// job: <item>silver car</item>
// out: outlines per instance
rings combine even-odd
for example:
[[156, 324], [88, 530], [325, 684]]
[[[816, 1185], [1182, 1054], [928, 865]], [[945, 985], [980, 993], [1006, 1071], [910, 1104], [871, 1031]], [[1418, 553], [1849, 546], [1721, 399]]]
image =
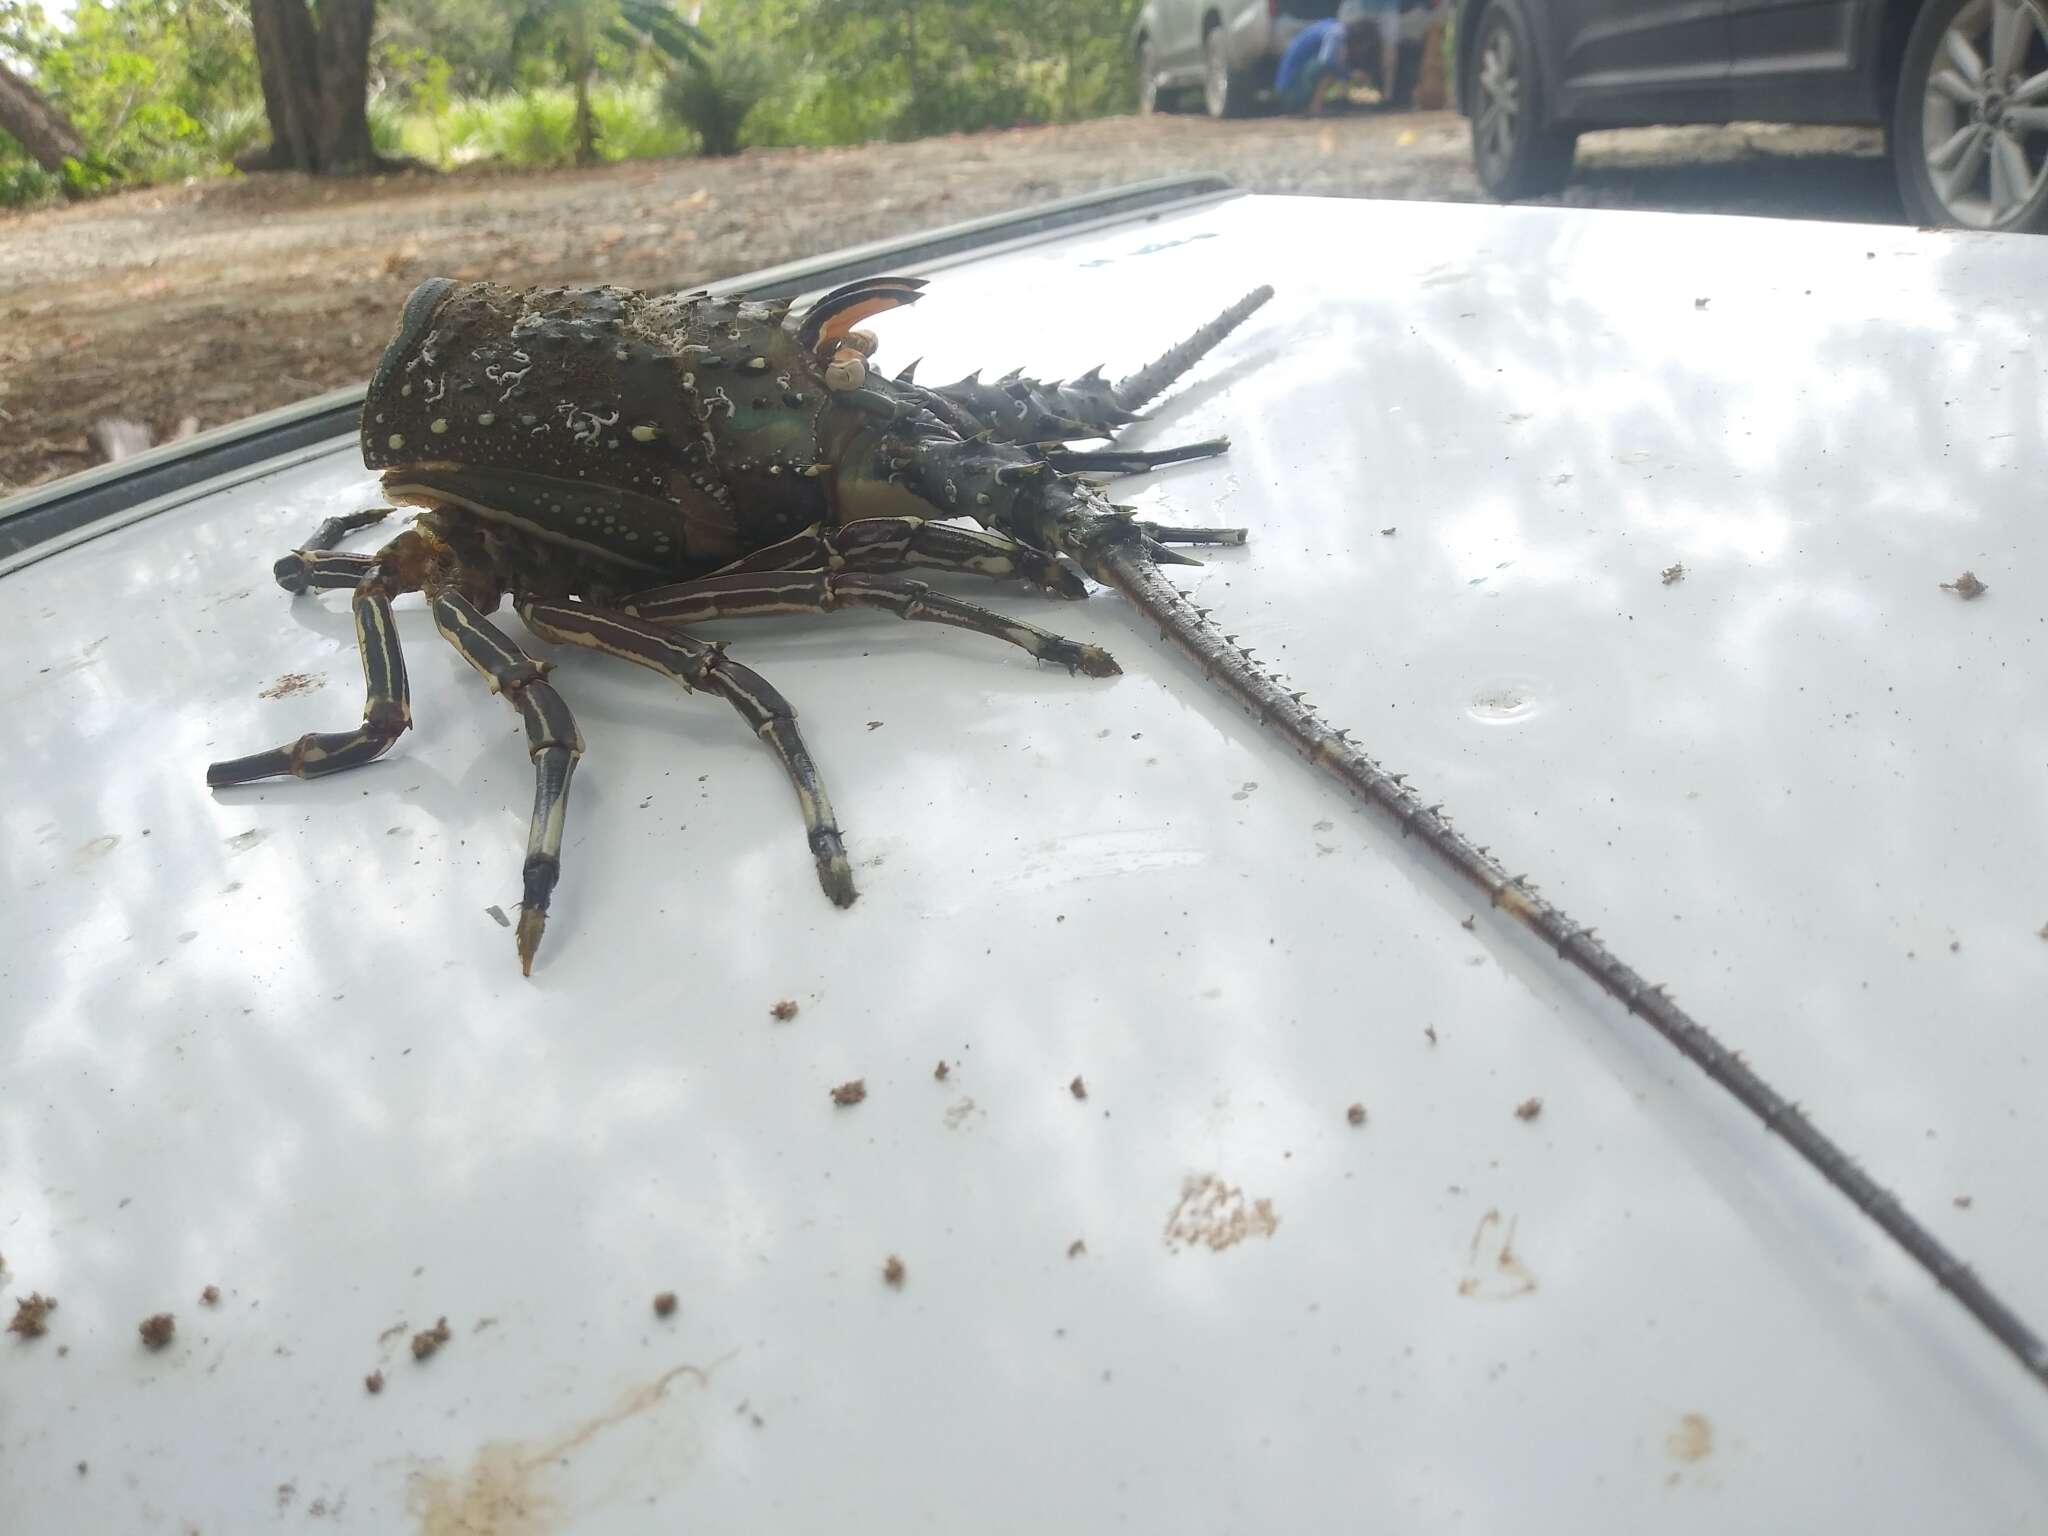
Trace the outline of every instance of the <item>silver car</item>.
[[1182, 91], [1199, 85], [1209, 115], [1220, 118], [1248, 112], [1259, 94], [1270, 87], [1278, 61], [1290, 41], [1308, 22], [1334, 16], [1339, 0], [1145, 0], [1133, 29], [1132, 38], [1141, 112], [1149, 113], [1169, 107]]

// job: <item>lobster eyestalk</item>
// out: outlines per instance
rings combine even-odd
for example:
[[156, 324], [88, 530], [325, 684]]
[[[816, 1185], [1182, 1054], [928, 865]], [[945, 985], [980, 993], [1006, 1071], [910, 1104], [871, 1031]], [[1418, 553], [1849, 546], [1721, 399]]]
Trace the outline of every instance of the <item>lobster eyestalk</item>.
[[1251, 653], [1231, 642], [1165, 577], [1144, 549], [1137, 529], [1120, 537], [1099, 520], [1093, 527], [1070, 524], [1080, 536], [1068, 551], [1093, 578], [1121, 592], [1215, 683], [1312, 765], [1333, 777], [1347, 792], [1386, 813], [1504, 912], [1647, 1023], [1775, 1132], [1810, 1166], [1895, 1241], [2042, 1383], [2048, 1386], [2048, 1345], [1956, 1256], [1808, 1118], [1676, 1003], [1663, 986], [1652, 984], [1598, 941], [1592, 928], [1577, 923], [1453, 827], [1440, 808], [1381, 765], [1251, 661]]

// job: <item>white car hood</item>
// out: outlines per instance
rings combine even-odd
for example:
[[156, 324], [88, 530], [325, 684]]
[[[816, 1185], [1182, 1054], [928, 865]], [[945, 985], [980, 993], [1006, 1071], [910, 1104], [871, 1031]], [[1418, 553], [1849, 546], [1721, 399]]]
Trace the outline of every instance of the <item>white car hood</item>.
[[[372, 1532], [2035, 1530], [2048, 1503], [2048, 1396], [1896, 1248], [1660, 1040], [1262, 734], [1109, 592], [1080, 604], [957, 588], [1119, 656], [1120, 679], [1069, 678], [980, 637], [868, 615], [707, 627], [795, 703], [846, 830], [862, 899], [842, 912], [820, 897], [786, 781], [728, 708], [593, 654], [554, 656], [584, 737], [560, 890], [532, 981], [488, 907], [514, 911], [532, 780], [517, 720], [440, 641], [416, 599], [400, 604], [417, 724], [380, 765], [327, 780], [208, 792], [204, 764], [357, 719], [361, 685], [346, 602], [277, 591], [268, 566], [324, 517], [377, 500], [349, 441], [0, 578], [0, 830], [0, 1303], [55, 1296], [44, 1337], [0, 1344], [0, 1522], [17, 1531], [263, 1530], [316, 1515]], [[878, 329], [887, 367], [924, 355], [920, 377], [1134, 368], [1260, 281], [1278, 292], [1128, 439], [1149, 446], [1228, 433], [1232, 452], [1121, 488], [1150, 517], [1248, 524], [1253, 540], [1176, 576], [1337, 721], [1751, 1060], [2037, 1323], [2048, 1314], [2048, 941], [2048, 530], [2040, 515], [2048, 246], [2034, 240], [1730, 219], [1249, 198], [956, 263]], [[445, 1316], [452, 1337], [424, 1362], [407, 1341]], [[150, 1352], [136, 1326], [167, 1310], [176, 1338]]]

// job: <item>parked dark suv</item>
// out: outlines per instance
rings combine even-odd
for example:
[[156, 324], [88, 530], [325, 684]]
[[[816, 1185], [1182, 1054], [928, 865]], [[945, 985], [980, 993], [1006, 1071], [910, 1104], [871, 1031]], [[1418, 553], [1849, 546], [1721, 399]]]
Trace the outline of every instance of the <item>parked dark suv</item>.
[[1579, 133], [1599, 128], [1741, 121], [1883, 126], [1907, 214], [1922, 223], [2048, 232], [2048, 0], [1677, 0], [1457, 0], [1455, 76], [1460, 111], [1472, 120], [1475, 166], [1489, 193], [1506, 201], [1557, 191], [1568, 180]]

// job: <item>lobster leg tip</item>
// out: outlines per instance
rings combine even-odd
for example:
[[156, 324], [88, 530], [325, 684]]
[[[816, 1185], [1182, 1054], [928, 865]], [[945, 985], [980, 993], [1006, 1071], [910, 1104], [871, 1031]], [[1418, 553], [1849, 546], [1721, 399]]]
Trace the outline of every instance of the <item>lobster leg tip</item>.
[[1100, 647], [1085, 644], [1078, 647], [1076, 666], [1089, 677], [1104, 678], [1121, 675], [1122, 669], [1111, 654]]
[[522, 907], [516, 931], [516, 944], [523, 976], [530, 978], [533, 961], [539, 945], [545, 925], [545, 912], [532, 907]]
[[857, 898], [849, 862], [843, 852], [818, 860], [818, 872], [821, 886], [828, 898], [839, 908], [850, 907]]

